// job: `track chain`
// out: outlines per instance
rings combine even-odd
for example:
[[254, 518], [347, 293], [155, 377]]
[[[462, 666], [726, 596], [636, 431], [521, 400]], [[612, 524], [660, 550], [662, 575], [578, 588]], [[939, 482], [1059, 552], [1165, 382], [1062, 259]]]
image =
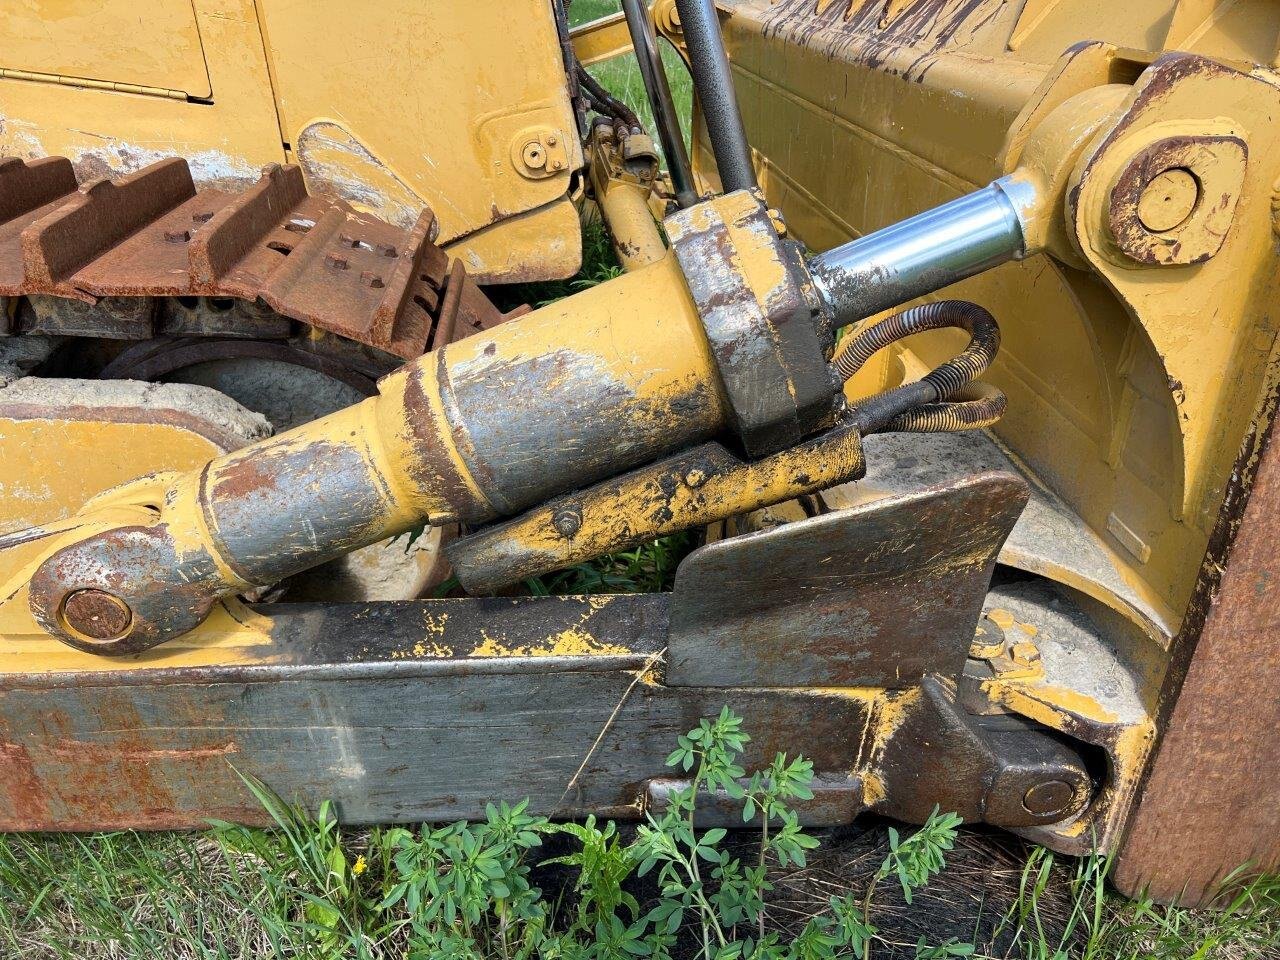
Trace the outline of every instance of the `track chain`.
[[[87, 314], [100, 329], [74, 333], [124, 339], [146, 339], [155, 335], [156, 311], [127, 298], [196, 297], [236, 298], [252, 305], [263, 303], [282, 316], [409, 360], [506, 319], [453, 259], [433, 242], [437, 227], [431, 211], [424, 210], [412, 228], [406, 231], [355, 210], [344, 201], [309, 195], [298, 166], [269, 164], [258, 182], [240, 194], [195, 187], [187, 161], [178, 157], [159, 161], [117, 180], [103, 179], [80, 185], [67, 158], [53, 157], [32, 160], [0, 159], [0, 297], [51, 296], [111, 308], [78, 313], [80, 324]], [[13, 320], [0, 312], [0, 333], [70, 332], [56, 327], [12, 329]]]

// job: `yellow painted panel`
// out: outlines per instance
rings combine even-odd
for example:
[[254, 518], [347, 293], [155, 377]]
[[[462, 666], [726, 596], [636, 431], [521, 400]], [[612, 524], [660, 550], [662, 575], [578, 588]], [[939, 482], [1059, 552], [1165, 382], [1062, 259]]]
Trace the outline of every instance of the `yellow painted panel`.
[[[285, 161], [253, 0], [193, 0], [216, 99], [210, 104], [97, 89], [85, 89], [29, 80], [0, 79], [0, 154], [27, 159], [55, 154], [70, 157], [81, 181], [131, 172], [159, 159], [182, 155], [189, 160], [198, 185], [240, 187], [256, 181], [264, 163]], [[140, 11], [150, 5], [135, 4]]]
[[8, 0], [0, 5], [0, 67], [38, 73], [178, 90], [197, 97], [210, 97], [211, 88], [192, 0], [51, 0]]
[[[314, 192], [326, 191], [378, 208], [384, 195], [393, 195], [392, 214], [414, 199], [431, 207], [440, 222], [440, 243], [449, 242], [501, 220], [546, 205], [568, 193], [571, 171], [583, 165], [551, 5], [545, 0], [398, 0], [374, 4], [332, 0], [261, 0], [260, 12], [283, 131]], [[539, 128], [558, 140], [561, 167], [528, 174], [518, 165], [519, 145], [530, 132]], [[359, 195], [359, 183], [375, 183], [367, 198]]]
[[67, 518], [93, 496], [118, 485], [155, 471], [192, 469], [223, 452], [214, 442], [188, 429], [164, 423], [118, 423], [105, 420], [49, 419], [0, 419], [0, 534]]

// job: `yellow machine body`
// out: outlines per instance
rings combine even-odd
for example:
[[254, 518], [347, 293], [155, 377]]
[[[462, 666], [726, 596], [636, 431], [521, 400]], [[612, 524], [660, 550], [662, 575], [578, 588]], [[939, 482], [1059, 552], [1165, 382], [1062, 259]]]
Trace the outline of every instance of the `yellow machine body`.
[[369, 5], [327, 0], [157, 0], [141, 10], [129, 0], [43, 0], [0, 7], [0, 121], [0, 154], [25, 158], [59, 155], [71, 158], [82, 180], [131, 172], [165, 156], [187, 157], [198, 185], [242, 187], [253, 182], [266, 163], [301, 164], [312, 193], [344, 199], [397, 225], [409, 226], [425, 205], [437, 214], [440, 239], [482, 283], [572, 276], [582, 259], [578, 219], [570, 198], [572, 174], [583, 165], [552, 8], [539, 0], [448, 0], [426, 4], [405, 0]]
[[[745, 127], [764, 192], [807, 246], [820, 251], [903, 220], [1014, 171], [1030, 172], [1057, 198], [1043, 225], [1044, 253], [982, 273], [933, 295], [973, 300], [999, 316], [1004, 340], [989, 379], [1009, 396], [1009, 409], [992, 432], [1007, 453], [1082, 525], [1076, 539], [1044, 526], [1038, 540], [1007, 542], [1001, 562], [1057, 581], [1119, 614], [1140, 638], [1124, 654], [1151, 680], [1142, 688], [1153, 718], [1171, 710], [1225, 557], [1222, 546], [1242, 524], [1234, 491], [1258, 468], [1259, 440], [1270, 428], [1276, 386], [1277, 186], [1280, 180], [1280, 8], [1263, 0], [1145, 0], [1129, 3], [1058, 0], [722, 0], [717, 4]], [[1169, 896], [1193, 874], [1188, 900], [1205, 896], [1206, 882], [1227, 858], [1276, 860], [1275, 845], [1251, 835], [1232, 840], [1229, 854], [1197, 850], [1162, 868], [1159, 836], [1179, 816], [1196, 823], [1209, 796], [1224, 825], [1258, 788], [1246, 777], [1225, 797], [1209, 756], [1246, 758], [1214, 708], [1188, 700], [1223, 741], [1200, 730], [1178, 741], [1184, 758], [1147, 789], [1195, 797], [1140, 824], [1141, 847], [1119, 873], [1130, 889], [1150, 883]], [[956, 346], [955, 334], [926, 334], [877, 357], [847, 388], [853, 398], [914, 378]], [[1235, 698], [1233, 674], [1266, 653], [1258, 613], [1240, 609], [1233, 647], [1222, 646], [1216, 697]], [[714, 182], [717, 174], [705, 125], [695, 121], [693, 159], [697, 174]], [[1126, 743], [1135, 791], [1156, 737], [1154, 727]], [[657, 0], [653, 21], [686, 57], [673, 0]], [[825, 495], [832, 507], [863, 502], [879, 493], [864, 483]], [[1257, 603], [1267, 610], [1269, 588], [1259, 572]], [[1186, 776], [1206, 776], [1204, 790], [1185, 791]], [[1149, 183], [1145, 172], [1174, 171]]]
[[[1280, 17], [1269, 3], [1150, 2], [1118, 5], [1084, 2], [778, 2], [737, 0], [720, 4], [740, 104], [767, 198], [785, 212], [790, 229], [813, 249], [824, 250], [952, 199], [1036, 159], [1026, 143], [1077, 143], [1081, 159], [1061, 173], [1073, 195], [1052, 224], [1054, 249], [998, 268], [936, 294], [974, 300], [1000, 318], [1004, 341], [991, 380], [1010, 396], [1010, 409], [994, 431], [1105, 543], [1116, 570], [1164, 643], [1178, 630], [1243, 439], [1257, 414], [1274, 341], [1275, 249], [1271, 196], [1280, 171], [1273, 118], [1279, 91], [1265, 68], [1275, 57]], [[1099, 211], [1107, 199], [1073, 193], [1087, 170], [1085, 190], [1109, 192], [1125, 164], [1149, 142], [1170, 137], [1245, 134], [1249, 137], [1248, 162], [1205, 149], [1202, 166], [1225, 173], [1185, 229], [1225, 233], [1212, 259], [1155, 267], [1119, 254]], [[1132, 83], [1147, 66], [1166, 50], [1188, 50], [1240, 64], [1242, 74], [1188, 80], [1167, 91]], [[943, 334], [883, 356], [861, 385], [869, 392], [911, 375], [951, 345]], [[715, 176], [707, 144], [699, 137], [694, 154], [704, 176]], [[1137, 103], [1145, 109], [1120, 142], [1114, 127]], [[1199, 215], [1213, 203], [1231, 208], [1224, 227]], [[1053, 565], [1053, 545], [1045, 544], [1044, 563]], [[1135, 604], [1109, 599], [1122, 612]]]

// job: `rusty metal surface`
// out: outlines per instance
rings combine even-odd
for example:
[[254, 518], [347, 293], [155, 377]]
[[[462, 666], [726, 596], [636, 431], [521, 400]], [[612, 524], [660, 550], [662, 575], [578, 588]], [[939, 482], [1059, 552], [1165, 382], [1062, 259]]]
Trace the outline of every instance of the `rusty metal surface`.
[[672, 609], [668, 683], [691, 686], [876, 686], [900, 688], [916, 684], [925, 673], [958, 676], [971, 643], [997, 552], [1026, 502], [1027, 488], [1021, 479], [1008, 473], [987, 473], [941, 487], [714, 543], [691, 555], [678, 570]]
[[1077, 743], [1092, 745], [1095, 760], [1089, 771], [1098, 781], [1097, 792], [1081, 816], [1053, 825], [1022, 828], [1024, 836], [1057, 850], [1083, 856], [1094, 850], [1113, 851], [1123, 819], [1153, 739], [1154, 725], [1149, 709], [1155, 668], [1143, 654], [1144, 639], [1131, 646], [1123, 642], [1127, 630], [1104, 605], [1093, 603], [1059, 584], [1034, 578], [993, 586], [983, 605], [988, 618], [996, 620], [1012, 648], [1029, 644], [1034, 647], [1031, 659], [1020, 662], [993, 657], [994, 675], [979, 681], [986, 701], [998, 710], [1032, 718]]
[[[122, 667], [86, 660], [80, 669], [0, 674], [0, 830], [201, 827], [209, 816], [257, 823], [265, 817], [238, 774], [256, 775], [282, 795], [310, 805], [331, 798], [345, 823], [419, 821], [481, 816], [496, 783], [518, 783], [536, 812], [564, 816], [596, 814], [634, 820], [674, 787], [664, 762], [675, 736], [727, 703], [754, 734], [742, 762], [756, 770], [783, 750], [807, 755], [821, 773], [813, 802], [799, 809], [802, 823], [844, 824], [869, 807], [920, 821], [937, 801], [971, 819], [1015, 827], [1070, 815], [1087, 795], [1087, 776], [1074, 754], [1031, 725], [1002, 718], [965, 718], [952, 709], [946, 685], [935, 678], [891, 692], [823, 687], [706, 688], [672, 685], [664, 669], [671, 595], [503, 598], [347, 604], [275, 604], [256, 608], [271, 617], [270, 636], [260, 636], [243, 663], [167, 668], [163, 658]], [[953, 778], [944, 762], [959, 762], [972, 776]]]
[[[406, 231], [354, 210], [342, 201], [309, 196], [299, 167], [269, 165], [256, 185], [237, 195], [213, 189], [196, 191], [185, 159], [162, 160], [117, 180], [99, 180], [79, 187], [69, 161], [52, 157], [27, 163], [11, 159], [0, 162], [0, 296], [49, 295], [83, 303], [85, 308], [48, 309], [35, 328], [40, 332], [144, 338], [152, 334], [151, 298], [203, 296], [261, 300], [284, 316], [408, 359], [504, 320], [460, 267], [434, 244], [435, 221], [427, 210]], [[94, 333], [102, 304], [131, 303], [136, 318], [124, 307], [125, 320]]]
[[985, 470], [999, 470], [1022, 474], [1028, 482], [1031, 497], [999, 554], [1000, 563], [1067, 583], [1122, 613], [1161, 646], [1167, 646], [1171, 633], [1172, 612], [1155, 604], [1149, 594], [1138, 589], [1126, 576], [1101, 538], [1064, 502], [985, 431], [943, 434], [882, 434], [864, 438], [868, 470], [864, 480], [823, 492], [822, 499], [832, 508], [848, 507], [892, 495], [909, 493]]
[[1280, 659], [1275, 652], [1275, 638], [1280, 635], [1280, 609], [1274, 586], [1280, 530], [1280, 456], [1272, 433], [1276, 399], [1273, 393], [1243, 447], [1182, 629], [1174, 642], [1170, 667], [1160, 699], [1161, 739], [1134, 804], [1114, 875], [1117, 886], [1131, 896], [1146, 892], [1158, 900], [1199, 907], [1210, 903], [1224, 877], [1246, 864], [1249, 871], [1273, 871], [1280, 862], [1280, 831], [1276, 830], [1280, 800], [1280, 756], [1275, 747], [1276, 730], [1280, 727]]
[[[98, 654], [121, 655], [141, 653], [172, 633], [185, 633], [203, 622], [218, 599], [223, 579], [214, 558], [205, 550], [180, 551], [167, 525], [162, 523], [151, 526], [121, 526], [57, 551], [30, 578], [30, 609], [40, 627], [75, 648]], [[64, 597], [85, 590], [101, 591], [120, 601], [129, 612], [124, 633], [109, 637], [96, 637], [80, 630], [68, 619]], [[136, 589], [136, 577], [148, 584], [148, 589]]]
[[[1160, 139], [1137, 152], [1119, 175], [1110, 193], [1106, 220], [1112, 237], [1123, 252], [1137, 262], [1148, 264], [1198, 264], [1211, 258], [1221, 248], [1232, 224], [1248, 158], [1248, 144], [1238, 136], [1179, 135]], [[1157, 177], [1175, 171], [1187, 175], [1192, 191], [1184, 212], [1180, 209], [1169, 223], [1145, 223], [1141, 214], [1143, 199], [1159, 187]]]
[[745, 759], [752, 768], [768, 762], [778, 750], [801, 751], [823, 770], [851, 769], [867, 717], [867, 701], [838, 691], [711, 691], [668, 688], [658, 681], [667, 597], [562, 598], [272, 607], [274, 663], [165, 670], [161, 668], [0, 676], [0, 830], [200, 827], [208, 816], [254, 821], [264, 816], [235, 771], [257, 775], [282, 794], [310, 804], [331, 797], [347, 822], [417, 821], [481, 815], [495, 783], [520, 784], [538, 812], [570, 815], [586, 810], [629, 819], [640, 815], [646, 782], [661, 775], [674, 737], [728, 702], [755, 734]]

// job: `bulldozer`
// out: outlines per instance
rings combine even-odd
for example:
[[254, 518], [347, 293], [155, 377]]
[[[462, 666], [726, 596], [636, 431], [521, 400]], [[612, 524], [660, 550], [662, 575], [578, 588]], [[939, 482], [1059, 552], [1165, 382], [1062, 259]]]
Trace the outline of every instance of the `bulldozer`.
[[[1280, 466], [1269, 442], [1277, 399], [1277, 247], [1280, 223], [1280, 5], [1261, 0], [624, 0], [618, 14], [569, 29], [568, 0], [151, 0], [0, 2], [0, 828], [5, 830], [177, 829], [263, 817], [241, 773], [307, 805], [329, 799], [347, 824], [477, 817], [491, 798], [527, 796], [535, 813], [632, 819], [662, 808], [681, 783], [663, 762], [672, 737], [727, 704], [756, 732], [745, 763], [803, 751], [817, 772], [804, 823], [838, 826], [867, 811], [919, 823], [938, 807], [1072, 854], [1108, 853], [1121, 891], [1204, 904], [1225, 877], [1280, 865], [1280, 656], [1275, 568]], [[684, 530], [699, 537], [667, 593], [526, 597], [511, 585]], [[601, 216], [623, 269], [617, 277], [532, 310], [510, 301], [522, 283], [571, 277], [581, 266], [584, 212]], [[624, 55], [638, 59], [651, 126], [587, 69]], [[695, 104], [686, 142], [663, 47], [691, 77]]]

